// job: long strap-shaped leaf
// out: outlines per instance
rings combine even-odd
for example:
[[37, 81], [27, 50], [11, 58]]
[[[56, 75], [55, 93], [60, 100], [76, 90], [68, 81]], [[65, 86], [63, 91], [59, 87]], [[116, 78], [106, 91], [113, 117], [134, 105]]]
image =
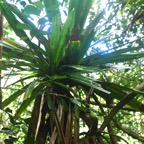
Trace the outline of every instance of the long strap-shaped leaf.
[[[33, 43], [31, 41], [24, 31], [20, 29], [17, 29], [16, 26], [19, 22], [14, 15], [7, 5], [5, 1], [6, 0], [2, 0], [4, 1], [0, 3], [0, 8], [3, 13], [4, 17], [8, 20], [8, 22], [18, 37], [22, 38], [26, 38], [23, 40], [31, 47], [38, 47]], [[10, 18], [12, 19], [9, 19]]]
[[[83, 60], [82, 64], [86, 65], [88, 64], [89, 66], [102, 64], [117, 62], [121, 62], [130, 60], [139, 58], [144, 57], [144, 53], [142, 52], [135, 52], [131, 53], [130, 52], [135, 50], [139, 50], [144, 47], [143, 46], [142, 44], [141, 46], [135, 47], [130, 47], [117, 50], [113, 52], [109, 52], [105, 54], [101, 54], [101, 52], [87, 57]], [[128, 51], [129, 53], [127, 53]]]
[[6, 106], [7, 106], [16, 99], [22, 94], [24, 93], [26, 89], [29, 85], [24, 86], [21, 90], [19, 90], [10, 96], [10, 97], [3, 101], [2, 105], [4, 109]]
[[70, 13], [73, 8], [75, 9], [75, 14], [76, 18], [75, 23], [75, 29], [78, 25], [79, 26], [81, 30], [82, 30], [85, 24], [87, 17], [89, 13], [89, 11], [92, 5], [93, 1], [94, 0], [70, 0], [69, 3], [68, 13]]
[[55, 53], [55, 61], [56, 65], [58, 65], [65, 55], [66, 47], [67, 43], [66, 42], [66, 37], [67, 35], [72, 33], [72, 29], [74, 28], [75, 16], [75, 10], [73, 9], [69, 15], [67, 19], [62, 28], [61, 35], [60, 33], [59, 45], [56, 52]]
[[[36, 48], [32, 49], [34, 50], [34, 54], [28, 49], [20, 45], [20, 44], [9, 41], [3, 42], [4, 41], [0, 41], [0, 45], [4, 46], [6, 48], [4, 49], [5, 57], [12, 58], [16, 58], [26, 61], [33, 62], [33, 66], [31, 64], [30, 68], [32, 66], [34, 69], [34, 67], [38, 67], [43, 71], [47, 70], [49, 66], [49, 63], [47, 58], [43, 56], [46, 55], [45, 51], [39, 48], [40, 49]], [[7, 48], [8, 48], [12, 51], [6, 51], [5, 50]], [[10, 52], [11, 52], [11, 56], [13, 57], [7, 57], [9, 56]], [[17, 65], [13, 66], [16, 67], [16, 66]]]
[[61, 32], [60, 34], [61, 23], [60, 25], [60, 20], [59, 16], [56, 16], [52, 18], [52, 29], [50, 39], [50, 47], [48, 51], [48, 55], [50, 60], [50, 63], [52, 71], [53, 71], [55, 64], [54, 66], [55, 62], [55, 58], [57, 49], [58, 49], [60, 36]]
[[60, 5], [58, 1], [56, 0], [41, 0], [44, 2], [44, 6], [46, 11], [47, 16], [50, 22], [52, 21], [53, 17], [58, 16], [60, 16], [59, 5]]
[[68, 75], [69, 78], [73, 80], [78, 82], [87, 86], [89, 86], [93, 88], [104, 92], [108, 94], [110, 93], [110, 92], [102, 88], [96, 81], [89, 78], [80, 74], [75, 73], [71, 73], [73, 74]]
[[32, 85], [28, 85], [30, 86], [26, 89], [27, 93], [25, 93], [25, 95], [29, 94], [29, 95], [22, 103], [16, 112], [15, 116], [18, 117], [21, 115], [32, 102], [36, 97], [40, 97], [40, 95], [36, 95], [45, 87], [42, 85], [38, 85], [37, 87], [30, 89]]
[[[11, 10], [25, 23], [31, 27], [31, 31], [34, 31], [39, 42], [40, 41], [45, 47], [45, 49], [48, 49], [49, 45], [48, 40], [41, 34], [42, 32], [36, 28], [36, 26], [29, 20], [28, 19], [23, 13], [19, 11], [16, 7], [12, 5], [8, 5]], [[49, 66], [48, 61], [47, 61], [45, 57], [44, 59], [44, 55], [46, 55], [46, 52], [42, 49], [36, 46], [35, 47], [31, 47], [31, 49], [34, 53], [35, 54], [40, 58], [36, 61], [39, 63], [39, 67], [41, 67], [41, 65], [43, 65], [47, 67]]]
[[45, 47], [48, 47], [48, 41], [43, 35], [43, 34], [41, 30], [37, 30], [39, 29], [28, 19], [26, 15], [25, 15], [21, 12], [19, 10], [16, 6], [8, 4], [9, 7], [11, 11], [15, 13], [24, 23], [25, 24], [29, 26], [30, 26], [32, 33], [33, 31], [35, 35], [42, 44], [44, 44]]
[[[44, 54], [44, 50], [40, 49], [34, 44], [30, 41], [28, 37], [23, 30], [19, 29], [16, 28], [16, 25], [20, 23], [19, 22], [13, 14], [8, 7], [6, 3], [4, 3], [0, 5], [2, 9], [4, 12], [6, 18], [8, 19], [10, 17], [13, 19], [9, 21], [8, 21], [13, 29], [14, 29], [15, 33], [20, 37], [24, 37], [28, 38], [24, 40], [33, 50], [34, 54], [38, 55], [39, 58], [41, 58], [37, 60], [39, 67], [43, 68], [40, 66], [45, 64], [46, 68], [49, 65], [47, 61], [46, 62], [43, 56]], [[16, 7], [9, 6], [11, 7], [9, 8], [13, 8], [12, 9], [24, 22], [28, 22], [30, 26], [35, 28], [36, 30], [36, 28], [22, 13], [18, 11]], [[48, 42], [44, 39], [42, 42], [44, 41], [45, 43]]]
[[[100, 128], [97, 130], [100, 132], [102, 132], [105, 128], [111, 121], [117, 113], [122, 107], [128, 103], [133, 99], [134, 99], [137, 94], [133, 93], [128, 94], [126, 97], [125, 97], [113, 108], [109, 114], [109, 116], [108, 114]], [[144, 89], [144, 82], [143, 82], [135, 88], [138, 89], [136, 90], [143, 91]]]

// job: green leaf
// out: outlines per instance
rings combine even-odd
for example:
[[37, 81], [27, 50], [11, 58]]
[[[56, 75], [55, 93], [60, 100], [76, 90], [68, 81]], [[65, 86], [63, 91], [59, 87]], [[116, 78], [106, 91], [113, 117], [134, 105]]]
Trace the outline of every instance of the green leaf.
[[[29, 25], [32, 29], [31, 32], [32, 30], [33, 34], [34, 32], [38, 40], [39, 41], [46, 47], [48, 47], [48, 43], [47, 39], [42, 35], [44, 35], [43, 31], [39, 30], [36, 26], [36, 25], [31, 22], [26, 15], [19, 10], [16, 6], [8, 4], [9, 7], [11, 11], [17, 15], [23, 22], [24, 23]], [[37, 49], [35, 48], [39, 46], [35, 46], [30, 42], [31, 49], [32, 48], [34, 48]], [[25, 42], [28, 44], [29, 44], [29, 43]], [[28, 35], [27, 37], [29, 38]], [[39, 37], [40, 36], [42, 37]]]
[[91, 66], [103, 64], [118, 62], [122, 62], [131, 60], [136, 59], [143, 57], [144, 57], [144, 52], [130, 52], [135, 50], [137, 50], [135, 51], [142, 49], [144, 45], [141, 45], [137, 47], [130, 47], [117, 50], [116, 50], [113, 52], [102, 52], [86, 57], [82, 63], [82, 64], [86, 65], [84, 64]]
[[142, 91], [141, 91], [134, 89], [124, 86], [122, 86], [118, 84], [107, 82], [101, 82], [99, 81], [97, 82], [107, 87], [111, 87], [115, 89], [116, 90], [117, 89], [126, 91], [131, 92], [137, 93], [138, 94], [142, 94], [143, 96], [144, 92]]
[[80, 59], [82, 59], [82, 61], [87, 52], [91, 44], [93, 39], [94, 39], [95, 33], [93, 30], [89, 35], [83, 36], [81, 38], [81, 45], [82, 49], [80, 55]]
[[55, 109], [55, 103], [53, 98], [52, 95], [48, 95], [47, 98], [47, 104], [49, 108], [50, 109], [54, 111]]
[[14, 131], [8, 128], [2, 128], [2, 130], [0, 130], [0, 134], [1, 132], [6, 134], [8, 135], [10, 135], [14, 134]]
[[74, 98], [69, 98], [71, 102], [77, 105], [81, 105], [81, 103], [77, 100]]
[[[14, 51], [14, 49], [19, 49], [22, 52], [21, 50], [24, 48], [26, 50], [24, 47], [17, 47], [17, 45], [15, 45], [14, 43], [12, 44], [8, 42], [3, 42], [3, 41], [0, 41], [0, 45], [8, 48]], [[22, 49], [21, 48], [22, 48]]]
[[103, 17], [105, 12], [105, 10], [104, 10], [97, 15], [95, 17], [92, 21], [90, 21], [89, 25], [84, 29], [81, 35], [82, 35], [81, 38], [81, 42], [82, 40], [81, 45], [82, 49], [80, 55], [81, 59], [80, 57], [81, 60], [86, 54], [90, 46], [95, 35], [95, 34], [94, 30], [97, 25]]
[[53, 83], [61, 87], [62, 87], [67, 90], [71, 91], [71, 90], [68, 86], [64, 84], [59, 82], [53, 81]]
[[[110, 91], [111, 93], [109, 95], [109, 100], [110, 98], [120, 100], [124, 98], [127, 94], [125, 91], [131, 92], [136, 94], [139, 95], [144, 95], [144, 92], [133, 89], [123, 86], [121, 86], [117, 84], [105, 82], [100, 82], [106, 90]], [[143, 106], [138, 100], [134, 99], [132, 100], [128, 103], [128, 105], [137, 110], [141, 111], [140, 108], [140, 106]], [[100, 96], [102, 96], [102, 94], [99, 95], [99, 92], [95, 92]], [[108, 99], [108, 96], [107, 97]]]
[[34, 15], [38, 15], [37, 16], [41, 13], [40, 12], [35, 6], [31, 5], [28, 5], [24, 8], [23, 13], [28, 16], [32, 14]]
[[24, 82], [26, 80], [30, 80], [32, 78], [33, 80], [34, 76], [35, 75], [32, 75], [30, 76], [25, 77], [27, 76], [23, 77], [25, 78], [20, 78], [20, 79], [14, 82], [7, 86], [8, 89], [9, 87], [14, 85], [20, 83]]
[[67, 64], [79, 64], [80, 62], [81, 56], [80, 58], [81, 48], [82, 50], [81, 44], [79, 40], [75, 41], [73, 41], [69, 42], [69, 45], [71, 45], [67, 48], [66, 49], [65, 61], [67, 61]]
[[44, 5], [46, 12], [47, 16], [50, 22], [51, 22], [53, 17], [60, 15], [59, 9], [60, 3], [56, 0], [44, 0], [43, 3], [44, 1]]
[[52, 75], [54, 76], [50, 76], [49, 78], [54, 81], [55, 80], [59, 80], [67, 78], [67, 76], [65, 75], [60, 76], [62, 75]]
[[41, 92], [44, 87], [44, 86], [45, 85], [41, 84], [37, 86], [32, 90], [30, 97], [24, 100], [17, 111], [16, 110], [15, 116], [18, 117], [24, 112], [26, 111], [26, 109], [32, 102], [37, 96], [40, 96], [38, 94]]
[[33, 99], [27, 98], [28, 99], [24, 100], [20, 106], [20, 108], [16, 111], [15, 116], [17, 119], [25, 110], [26, 112], [26, 109], [31, 103], [34, 98]]
[[59, 97], [59, 99], [64, 111], [68, 112], [69, 108], [68, 107], [67, 101], [64, 100], [63, 97]]
[[74, 106], [74, 110], [76, 118], [79, 118], [80, 112], [78, 104], [75, 104]]
[[60, 20], [59, 16], [56, 16], [52, 18], [52, 29], [50, 39], [51, 39], [50, 44], [50, 50], [48, 51], [49, 59], [50, 57], [51, 66], [54, 66], [55, 56], [57, 50], [58, 44], [59, 46], [60, 32]]
[[24, 24], [20, 23], [16, 25], [16, 28], [26, 30], [32, 30], [32, 29], [28, 24]]
[[106, 93], [109, 94], [110, 94], [110, 92], [104, 89], [94, 80], [90, 78], [76, 73], [71, 73], [73, 74], [68, 75], [69, 78], [80, 83], [90, 87], [93, 88], [94, 88], [101, 91]]
[[94, 29], [96, 26], [100, 21], [103, 17], [105, 12], [105, 10], [104, 10], [97, 15], [96, 16], [90, 23], [83, 32], [82, 35], [86, 36], [90, 34]]
[[3, 109], [11, 103], [25, 92], [26, 88], [30, 85], [27, 85], [25, 86], [10, 96], [8, 98], [2, 102], [2, 105]]
[[24, 98], [26, 101], [26, 99], [31, 97], [32, 92], [37, 85], [39, 84], [38, 81], [34, 80], [35, 81], [31, 82], [27, 89], [25, 91]]
[[58, 65], [65, 55], [66, 47], [66, 35], [70, 34], [71, 36], [72, 32], [73, 27], [74, 29], [75, 15], [75, 10], [73, 9], [67, 19], [64, 25], [63, 26], [60, 36], [59, 43], [55, 56], [56, 65]]
[[41, 26], [42, 25], [46, 23], [47, 21], [46, 17], [43, 17], [39, 19], [38, 22]]
[[[2, 43], [3, 45], [4, 46], [8, 47], [12, 49], [16, 48], [19, 49], [28, 51], [28, 49], [26, 48], [27, 47], [13, 40], [4, 38], [3, 41], [0, 41], [1, 45]], [[9, 45], [5, 45], [3, 44], [7, 44]]]
[[34, 4], [35, 5], [37, 9], [42, 10], [43, 10], [44, 6], [42, 2], [41, 1], [38, 1], [34, 2]]
[[[109, 95], [104, 93], [100, 91], [97, 91], [95, 88], [94, 93], [95, 93], [106, 100], [106, 101], [111, 102], [115, 99], [120, 100], [124, 98], [127, 94], [126, 92], [130, 92], [134, 93], [138, 95], [144, 95], [144, 93], [140, 91], [133, 89], [123, 86], [121, 86], [117, 84], [106, 82], [100, 82], [99, 80], [98, 84], [99, 83], [103, 86], [105, 90], [107, 90], [111, 92]], [[130, 101], [127, 105], [128, 105], [136, 110], [140, 111], [144, 111], [142, 109], [140, 109], [144, 107], [137, 99], [134, 99]]]
[[98, 72], [100, 69], [93, 67], [84, 66], [78, 65], [65, 65], [62, 67], [66, 67], [74, 69], [77, 71], [81, 73], [89, 73]]
[[75, 17], [76, 15], [75, 27], [77, 27], [79, 25], [81, 29], [82, 30], [85, 24], [87, 17], [89, 13], [89, 11], [92, 5], [93, 1], [94, 0], [70, 0], [69, 3], [69, 7], [68, 12], [70, 13], [73, 8], [75, 9]]
[[19, 29], [18, 28], [17, 30], [16, 25], [20, 23], [17, 19], [15, 15], [13, 14], [12, 10], [13, 10], [17, 9], [11, 6], [13, 5], [9, 5], [5, 3], [7, 2], [2, 2], [4, 3], [0, 4], [0, 8], [3, 14], [7, 20], [9, 24], [14, 31], [18, 37], [23, 38], [23, 37], [25, 38], [24, 40], [28, 45], [29, 43], [29, 46], [33, 47], [37, 47], [34, 43], [33, 44], [27, 35], [24, 31], [25, 30]]

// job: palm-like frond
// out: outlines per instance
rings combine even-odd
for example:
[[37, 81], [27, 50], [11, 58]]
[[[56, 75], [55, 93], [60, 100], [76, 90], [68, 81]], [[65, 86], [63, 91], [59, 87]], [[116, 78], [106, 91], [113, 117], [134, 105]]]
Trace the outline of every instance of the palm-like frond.
[[[22, 72], [28, 71], [29, 73], [14, 83], [14, 84], [28, 80], [26, 85], [5, 100], [3, 102], [3, 108], [7, 107], [11, 103], [24, 93], [24, 99], [21, 105], [17, 111], [15, 116], [20, 116], [25, 110], [39, 95], [44, 98], [44, 104], [41, 104], [45, 111], [45, 103], [52, 112], [50, 114], [55, 120], [58, 133], [61, 142], [65, 142], [64, 135], [65, 135], [60, 124], [60, 119], [57, 119], [58, 115], [63, 116], [58, 109], [56, 110], [57, 105], [59, 105], [59, 101], [64, 103], [68, 103], [69, 107], [72, 106], [72, 108], [76, 106], [84, 111], [89, 109], [86, 104], [81, 104], [81, 99], [78, 95], [77, 87], [81, 87], [81, 89], [85, 94], [89, 95], [89, 89], [93, 89], [93, 100], [96, 95], [103, 98], [106, 102], [111, 99], [115, 99], [122, 102], [124, 96], [128, 94], [124, 91], [131, 91], [134, 93], [143, 95], [143, 92], [134, 90], [135, 89], [125, 87], [91, 78], [91, 74], [103, 71], [103, 68], [107, 68], [107, 64], [127, 61], [144, 57], [144, 52], [136, 52], [144, 46], [130, 47], [126, 48], [120, 47], [114, 48], [96, 53], [93, 55], [86, 56], [89, 48], [96, 34], [96, 27], [103, 18], [105, 13], [105, 10], [100, 11], [93, 19], [88, 25], [85, 26], [93, 0], [69, 0], [68, 17], [64, 23], [61, 22], [60, 12], [59, 8], [60, 4], [57, 0], [43, 0], [41, 4], [42, 8], [38, 10], [42, 11], [45, 9], [46, 14], [45, 19], [52, 24], [50, 24], [50, 30], [47, 32], [40, 28], [44, 26], [44, 24], [37, 26], [29, 19], [30, 14], [23, 13], [17, 7], [6, 2], [0, 3], [0, 8], [12, 28], [18, 37], [19, 37], [26, 43], [26, 47], [14, 41], [7, 39], [0, 41], [0, 43], [4, 48], [3, 55], [5, 59], [1, 68], [5, 70], [14, 69], [11, 75], [22, 75]], [[124, 103], [140, 111], [139, 107], [142, 104], [136, 100], [132, 100]], [[69, 119], [67, 122], [67, 126], [72, 123], [70, 117], [72, 116], [71, 111], [71, 107], [70, 110], [66, 115]], [[31, 40], [36, 37], [36, 44]], [[110, 18], [105, 24], [106, 24], [112, 19]], [[44, 110], [43, 114], [47, 115]], [[36, 139], [34, 135], [32, 139]], [[36, 123], [39, 123], [38, 118]], [[50, 121], [48, 117], [47, 121]]]

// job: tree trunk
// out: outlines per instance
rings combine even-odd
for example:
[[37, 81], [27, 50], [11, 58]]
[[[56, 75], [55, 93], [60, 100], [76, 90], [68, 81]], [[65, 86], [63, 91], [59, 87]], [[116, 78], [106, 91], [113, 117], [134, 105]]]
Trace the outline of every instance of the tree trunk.
[[55, 144], [72, 144], [72, 135], [73, 117], [72, 106], [69, 102], [68, 104], [68, 108], [67, 110], [63, 110], [61, 103], [57, 100], [56, 99], [55, 110], [49, 108], [46, 100], [43, 104], [43, 96], [37, 96], [36, 100], [35, 101], [31, 119], [32, 121], [29, 126], [28, 133], [27, 137], [25, 141], [25, 144], [31, 143], [32, 144], [36, 143], [41, 144], [48, 144], [46, 143]]

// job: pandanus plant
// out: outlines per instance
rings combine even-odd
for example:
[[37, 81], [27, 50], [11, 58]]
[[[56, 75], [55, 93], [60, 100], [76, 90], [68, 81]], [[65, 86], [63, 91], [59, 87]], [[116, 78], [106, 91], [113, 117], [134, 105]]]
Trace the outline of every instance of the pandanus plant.
[[[114, 47], [105, 51], [96, 52], [92, 55], [86, 55], [94, 39], [99, 38], [98, 31], [107, 24], [115, 17], [119, 7], [114, 12], [114, 14], [109, 16], [105, 23], [100, 27], [99, 24], [103, 21], [105, 13], [105, 9], [101, 10], [97, 10], [97, 13], [91, 16], [91, 20], [87, 21], [90, 16], [90, 10], [94, 4], [94, 0], [72, 0], [60, 2], [56, 0], [44, 0], [27, 3], [21, 0], [21, 8], [19, 8], [15, 5], [4, 0], [0, 2], [0, 8], [5, 18], [15, 33], [21, 40], [25, 42], [25, 46], [11, 39], [5, 38], [0, 43], [3, 47], [3, 64], [1, 67], [2, 70], [12, 70], [8, 77], [15, 75], [20, 79], [11, 84], [12, 85], [22, 82], [25, 84], [17, 91], [2, 101], [2, 109], [5, 110], [13, 102], [23, 94], [23, 99], [21, 104], [15, 113], [15, 118], [19, 118], [26, 110], [28, 106], [32, 105], [33, 107], [30, 120], [27, 124], [28, 126], [27, 135], [24, 142], [25, 144], [36, 143], [41, 144], [48, 143], [52, 144], [56, 143], [61, 144], [75, 144], [86, 143], [90, 144], [95, 143], [105, 143], [106, 139], [112, 143], [116, 143], [116, 136], [113, 132], [113, 129], [111, 123], [117, 113], [123, 106], [128, 105], [138, 111], [142, 111], [143, 105], [133, 98], [138, 94], [142, 95], [143, 84], [136, 90], [112, 83], [100, 80], [96, 78], [92, 78], [92, 74], [98, 72], [100, 73], [109, 67], [108, 64], [110, 64], [127, 61], [143, 57], [144, 53], [143, 52], [139, 53], [133, 50], [143, 49], [143, 45], [136, 47], [127, 47], [123, 48], [122, 46]], [[101, 98], [107, 103], [108, 108], [115, 98], [117, 101], [117, 105], [110, 110], [109, 114], [98, 99]], [[103, 119], [101, 123], [99, 121], [99, 117], [94, 111], [95, 108], [100, 109]], [[87, 126], [87, 132], [81, 133], [80, 128], [80, 123], [85, 123]], [[62, 17], [64, 16], [61, 9], [65, 3], [67, 9], [65, 12], [67, 17], [65, 22]], [[94, 109], [90, 105], [90, 100], [94, 101], [97, 105]], [[108, 128], [108, 132], [106, 133], [104, 128]], [[127, 90], [132, 93], [127, 94]], [[105, 136], [105, 134], [109, 134], [109, 137]], [[38, 19], [33, 21], [36, 16]], [[102, 31], [106, 31], [104, 28]]]

